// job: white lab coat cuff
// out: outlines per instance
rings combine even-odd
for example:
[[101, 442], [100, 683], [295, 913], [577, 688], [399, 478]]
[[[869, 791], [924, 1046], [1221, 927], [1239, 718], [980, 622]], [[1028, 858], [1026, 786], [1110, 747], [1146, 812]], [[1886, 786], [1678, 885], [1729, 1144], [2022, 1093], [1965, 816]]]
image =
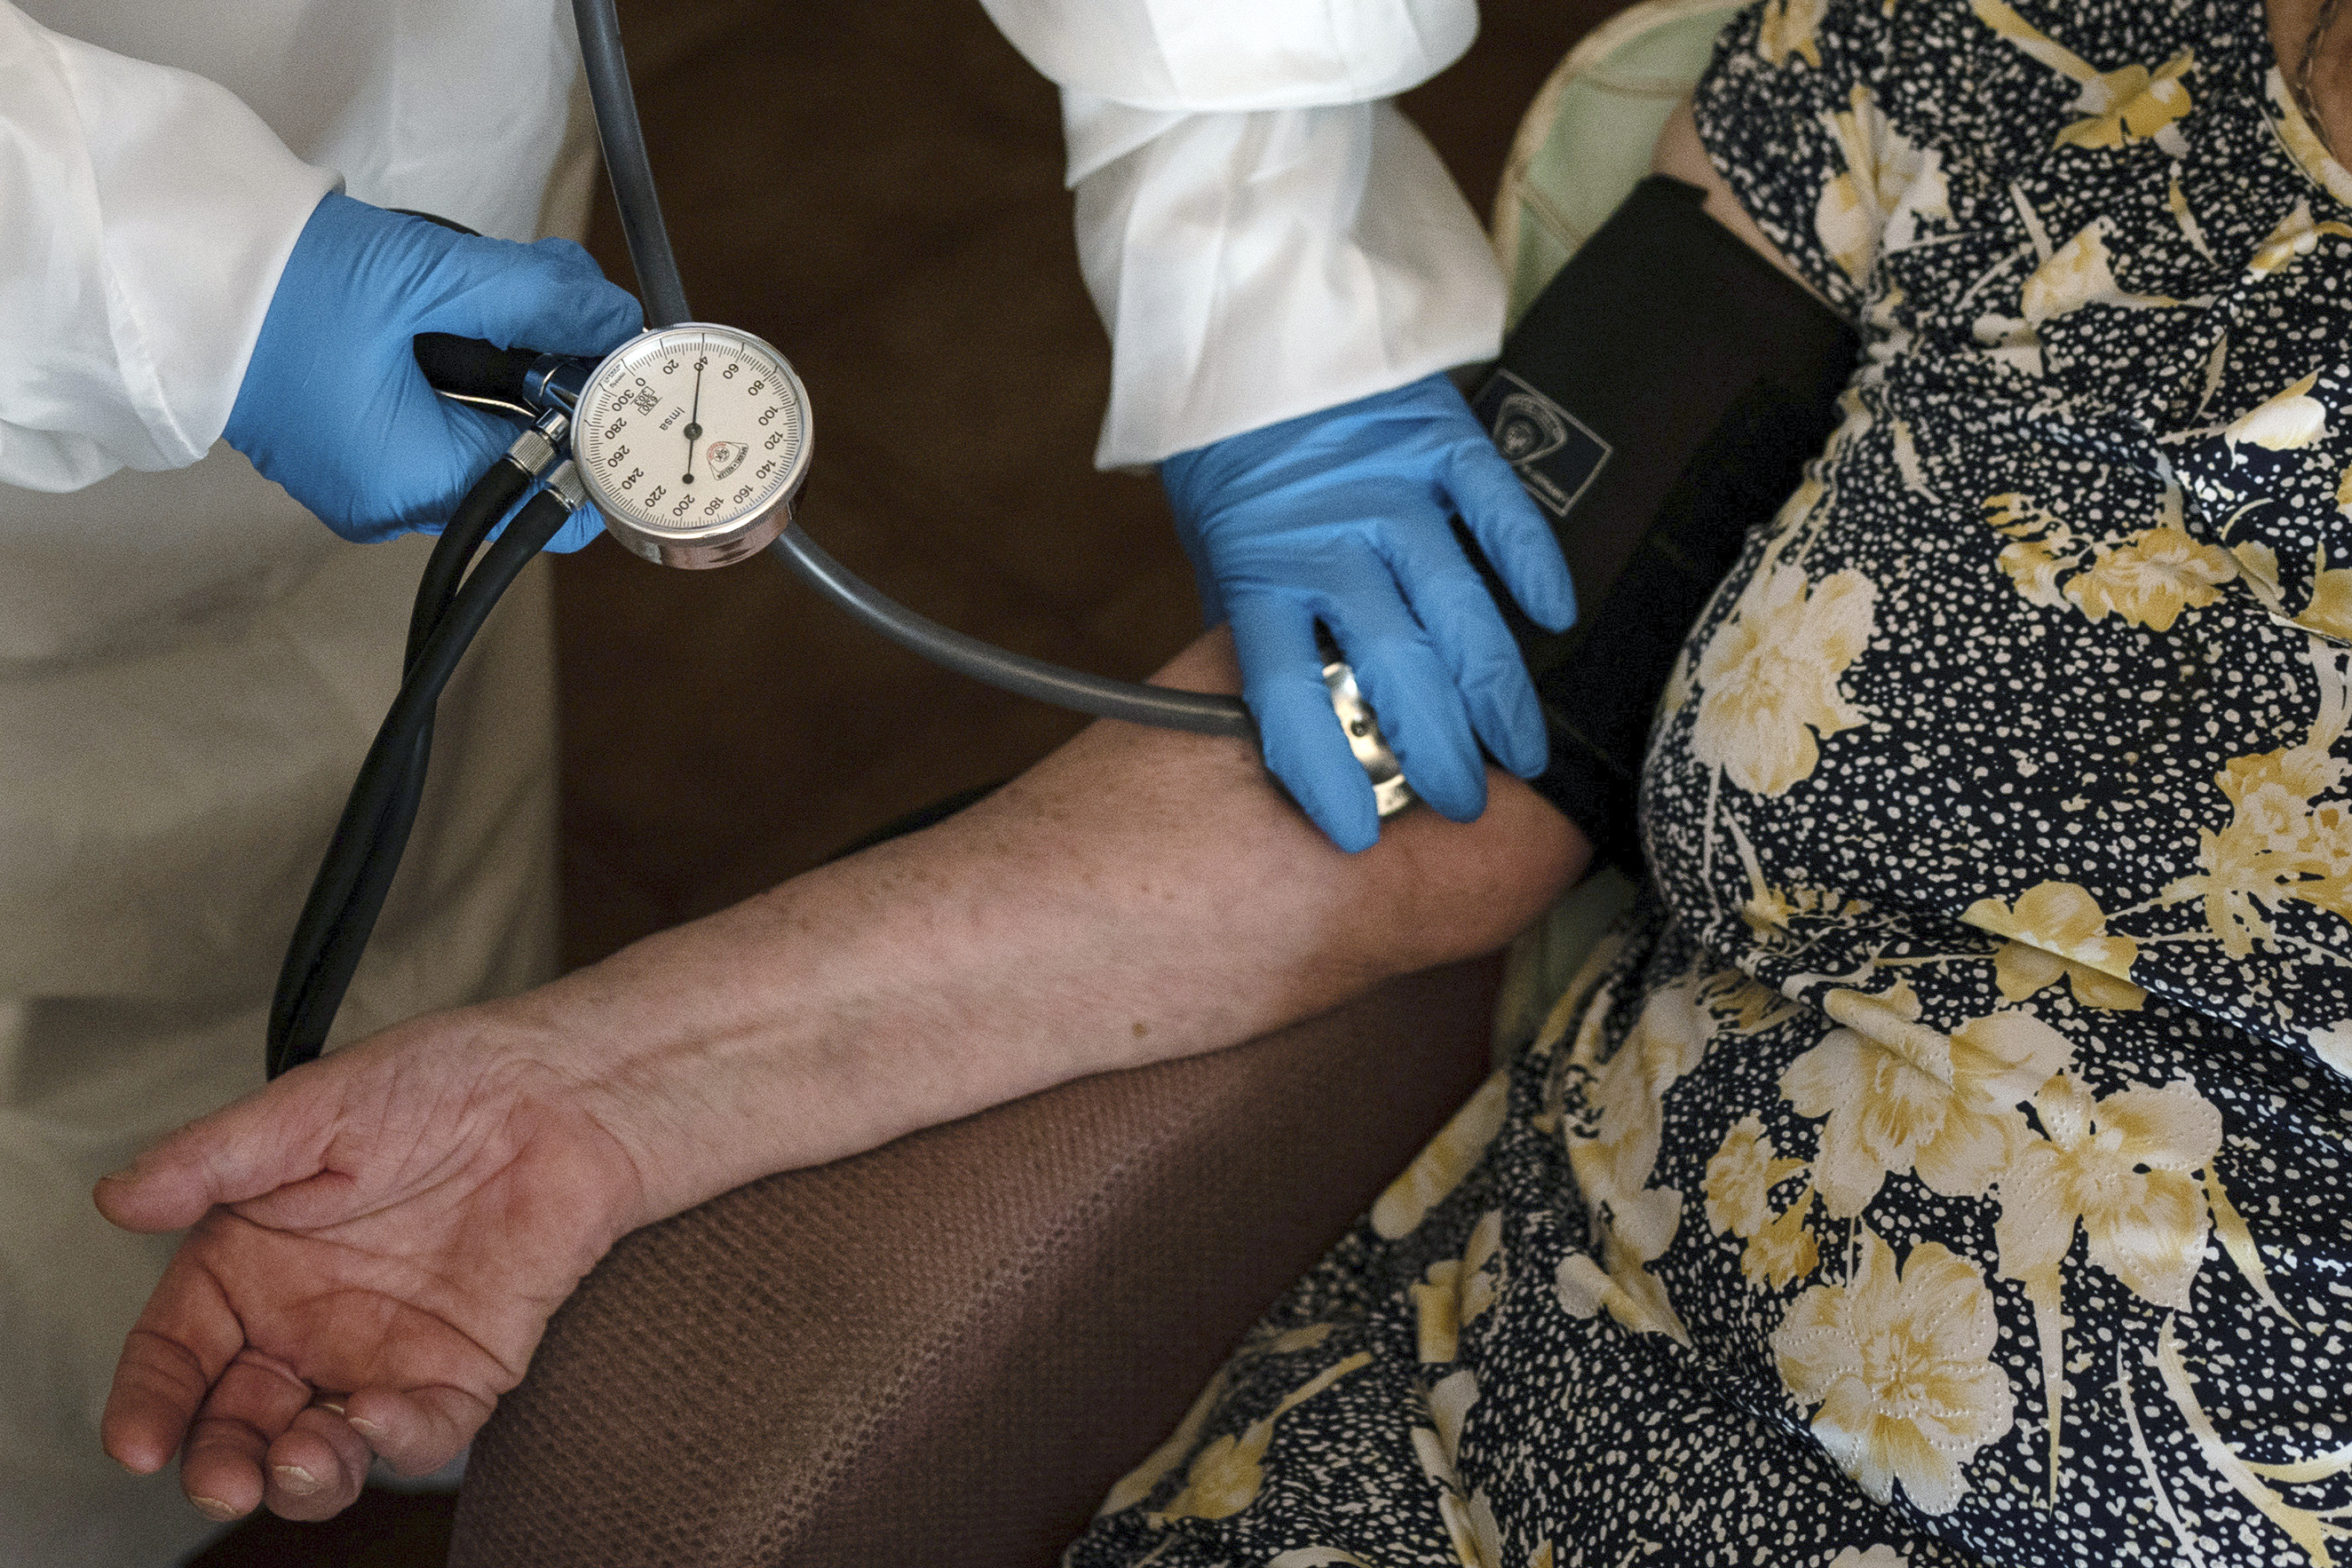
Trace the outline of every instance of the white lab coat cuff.
[[1379, 392], [1499, 353], [1505, 285], [1480, 225], [1423, 137], [1391, 104], [1381, 103], [1250, 113], [1187, 115], [1083, 179], [1076, 192], [1081, 266], [1113, 342], [1112, 393], [1095, 460], [1104, 468], [1139, 466], [1249, 429]]
[[1370, 101], [1408, 90], [1458, 58], [1476, 36], [1476, 0], [982, 0], [1001, 30], [1042, 73], [1066, 89], [1139, 109], [1184, 112], [1238, 112]]
[[280, 272], [306, 220], [336, 177], [299, 162], [252, 111], [225, 89], [194, 75], [114, 55], [38, 27], [12, 6], [0, 5], [0, 77], [10, 88], [0, 111], [0, 482], [51, 492], [81, 488], [124, 466], [150, 470], [183, 467], [200, 459], [224, 428]]

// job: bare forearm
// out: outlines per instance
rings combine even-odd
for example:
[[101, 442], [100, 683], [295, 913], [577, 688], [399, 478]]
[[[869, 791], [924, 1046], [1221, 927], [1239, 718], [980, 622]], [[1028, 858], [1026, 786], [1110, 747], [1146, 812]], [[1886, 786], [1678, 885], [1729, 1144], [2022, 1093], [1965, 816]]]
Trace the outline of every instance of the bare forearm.
[[[606, 962], [494, 1011], [491, 1026], [593, 1083], [645, 1180], [648, 1220], [775, 1169], [821, 1163], [1081, 1075], [1231, 1045], [1327, 1008], [1381, 979], [1500, 944], [1584, 867], [1581, 836], [1516, 779], [1492, 774], [1490, 808], [1477, 823], [1456, 826], [1422, 810], [1391, 824], [1380, 846], [1353, 858], [1336, 850], [1280, 796], [1244, 743], [1102, 722], [992, 798], [939, 826], [803, 877], [727, 911], [640, 943]], [[1161, 677], [1171, 684], [1230, 690], [1235, 678], [1220, 634], [1182, 655]]]

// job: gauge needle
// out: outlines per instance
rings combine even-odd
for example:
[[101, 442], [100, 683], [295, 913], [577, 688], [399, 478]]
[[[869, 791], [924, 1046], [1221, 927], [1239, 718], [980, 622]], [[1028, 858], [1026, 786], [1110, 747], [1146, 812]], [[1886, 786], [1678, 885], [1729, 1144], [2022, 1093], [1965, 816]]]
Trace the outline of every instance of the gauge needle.
[[698, 422], [699, 392], [703, 372], [698, 368], [689, 420], [683, 433], [688, 443], [688, 459], [683, 481], [689, 484], [694, 481], [693, 468], [695, 446], [703, 431]]

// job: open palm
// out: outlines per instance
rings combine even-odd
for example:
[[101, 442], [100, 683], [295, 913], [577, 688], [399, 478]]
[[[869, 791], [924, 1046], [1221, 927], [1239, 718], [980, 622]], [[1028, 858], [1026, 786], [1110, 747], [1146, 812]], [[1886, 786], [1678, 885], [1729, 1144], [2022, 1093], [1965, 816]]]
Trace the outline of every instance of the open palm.
[[325, 1518], [355, 1498], [373, 1453], [409, 1474], [438, 1468], [457, 1454], [522, 1373], [550, 1315], [617, 1237], [646, 1216], [635, 1172], [576, 1081], [538, 1058], [483, 1047], [463, 1014], [423, 1019], [317, 1063], [174, 1133], [97, 1189], [97, 1201], [110, 1221], [142, 1232], [193, 1226], [125, 1344], [102, 1425], [107, 1451], [133, 1470], [152, 1473], [184, 1447], [182, 1485], [199, 1508], [217, 1519], [240, 1516], [264, 1502], [289, 1518]]

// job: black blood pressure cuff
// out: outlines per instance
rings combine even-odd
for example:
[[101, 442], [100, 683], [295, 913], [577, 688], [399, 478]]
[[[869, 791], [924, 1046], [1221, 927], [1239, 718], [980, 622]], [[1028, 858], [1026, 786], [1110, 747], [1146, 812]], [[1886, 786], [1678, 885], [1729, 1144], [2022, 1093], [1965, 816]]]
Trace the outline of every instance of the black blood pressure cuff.
[[1580, 615], [1568, 633], [1549, 634], [1523, 616], [1465, 533], [1462, 537], [1524, 652], [1548, 724], [1551, 759], [1534, 786], [1585, 831], [1599, 856], [1640, 874], [1635, 793], [1651, 717], [1690, 626], [1740, 552], [1747, 531], [1771, 520], [1837, 423], [1836, 400], [1857, 365], [1861, 342], [1845, 321], [1702, 211], [1703, 192], [1678, 180], [1646, 178], [1551, 281], [1514, 331], [1473, 405], [1551, 523], [1572, 573]]

